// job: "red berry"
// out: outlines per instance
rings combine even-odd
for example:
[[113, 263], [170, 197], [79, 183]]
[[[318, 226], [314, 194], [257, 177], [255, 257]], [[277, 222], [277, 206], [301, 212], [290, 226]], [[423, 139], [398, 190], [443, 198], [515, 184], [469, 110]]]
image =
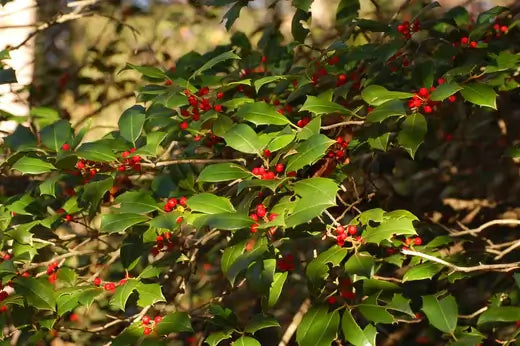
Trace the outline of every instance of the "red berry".
[[333, 305], [337, 303], [337, 298], [335, 296], [331, 296], [327, 298], [327, 300], [328, 304]]
[[266, 56], [262, 56], [261, 61], [263, 62], [261, 63], [266, 63], [267, 61], [267, 57]]
[[172, 211], [172, 207], [167, 203], [163, 206], [163, 210], [166, 212], [170, 212]]
[[257, 228], [259, 225], [255, 223], [250, 226], [250, 231], [251, 233], [255, 233], [257, 232]]
[[431, 113], [432, 113], [433, 109], [431, 106], [427, 105], [423, 107], [424, 112], [428, 114]]
[[420, 237], [416, 237], [414, 240], [414, 244], [420, 246], [422, 243], [422, 239]]
[[446, 82], [445, 79], [441, 78], [438, 79], [438, 84], [441, 85], [445, 83]]
[[130, 150], [130, 153], [134, 153], [137, 149], [134, 147], [133, 146]]
[[180, 123], [179, 126], [182, 130], [186, 130], [189, 126], [188, 122], [184, 121]]
[[224, 97], [224, 93], [222, 92], [218, 92], [217, 95], [217, 99], [222, 99]]
[[274, 221], [278, 215], [279, 214], [271, 213], [268, 217], [269, 221]]
[[164, 237], [160, 235], [156, 237], [156, 242], [158, 243], [162, 243], [164, 241]]
[[180, 216], [176, 219], [176, 223], [182, 223], [183, 219], [183, 218], [184, 217]]
[[66, 151], [70, 150], [70, 145], [66, 143], [64, 143], [61, 148], [62, 148], [62, 150]]
[[261, 177], [266, 180], [271, 180], [275, 178], [275, 173], [271, 171], [267, 171], [269, 172], [266, 172], [265, 177]]
[[73, 219], [72, 215], [68, 214], [65, 216], [65, 220], [68, 222], [72, 221]]
[[8, 296], [9, 294], [5, 291], [0, 291], [0, 301], [1, 301], [5, 300]]
[[265, 149], [264, 152], [263, 151], [265, 157], [268, 158], [271, 156], [271, 151], [267, 149]]
[[3, 304], [0, 308], [0, 312], [5, 312], [7, 309], [8, 308], [4, 305]]
[[347, 231], [349, 235], [355, 235], [357, 232], [357, 227], [354, 225], [350, 225], [347, 227]]
[[115, 284], [111, 282], [109, 282], [104, 284], [104, 290], [107, 291], [111, 291], [115, 290]]
[[10, 254], [8, 254], [6, 253], [3, 257], [4, 260], [10, 260], [11, 258]]
[[284, 170], [284, 165], [280, 163], [278, 163], [275, 167], [275, 171], [278, 173], [282, 173]]
[[448, 97], [449, 102], [453, 102], [452, 103], [456, 101], [456, 96], [454, 95], [452, 95]]
[[145, 335], [149, 335], [151, 332], [152, 331], [151, 328], [147, 327], [145, 327], [143, 331], [144, 336]]
[[478, 44], [476, 41], [471, 41], [470, 46], [472, 48], [476, 48]]
[[518, 320], [515, 322], [516, 326], [520, 328], [520, 320]]
[[122, 172], [126, 170], [126, 167], [123, 165], [118, 167], [118, 171]]
[[129, 151], [125, 151], [120, 155], [124, 158], [125, 158], [129, 156], [130, 154], [130, 152]]
[[157, 315], [154, 319], [154, 321], [156, 324], [161, 322], [162, 321], [162, 317], [158, 315], [158, 317]]
[[500, 27], [500, 31], [504, 33], [506, 33], [508, 31], [508, 27], [504, 25]]
[[418, 94], [422, 97], [427, 97], [429, 93], [428, 89], [424, 87], [422, 88], [420, 88]]
[[257, 175], [261, 175], [260, 171], [259, 173], [260, 168], [258, 167], [254, 167], [252, 170], [252, 174]]
[[251, 213], [250, 216], [251, 219], [255, 221], [258, 221], [259, 219], [257, 214], [255, 213]]
[[169, 207], [174, 208], [177, 204], [177, 199], [175, 198], [170, 198], [167, 203]]
[[142, 322], [144, 325], [148, 325], [150, 322], [150, 317], [146, 315], [142, 317]]
[[297, 174], [297, 172], [295, 171], [291, 171], [287, 173], [287, 176], [291, 177], [295, 177]]
[[469, 42], [469, 38], [467, 37], [462, 37], [460, 41], [460, 43], [464, 45], [468, 43]]
[[344, 226], [340, 225], [339, 224], [336, 228], [336, 234], [342, 234], [346, 231], [345, 230]]
[[257, 204], [256, 210], [256, 214], [261, 218], [263, 218], [266, 214], [266, 210], [264, 206], [262, 205], [264, 204], [259, 204], [258, 206]]
[[85, 168], [85, 163], [82, 161], [78, 161], [76, 165], [76, 168], [81, 169]]
[[179, 198], [179, 203], [183, 206], [185, 207], [187, 203], [187, 198], [184, 196], [183, 196]]
[[101, 284], [101, 279], [98, 277], [96, 277], [93, 281], [94, 285], [96, 286], [100, 286]]
[[77, 315], [79, 314], [73, 313], [69, 316], [69, 320], [72, 322], [76, 322], [79, 321], [79, 316]]
[[218, 104], [214, 106], [214, 110], [217, 112], [222, 112], [223, 108], [222, 109], [222, 105]]
[[132, 160], [134, 163], [138, 163], [141, 159], [142, 158], [138, 155], [137, 155], [133, 157], [132, 156]]

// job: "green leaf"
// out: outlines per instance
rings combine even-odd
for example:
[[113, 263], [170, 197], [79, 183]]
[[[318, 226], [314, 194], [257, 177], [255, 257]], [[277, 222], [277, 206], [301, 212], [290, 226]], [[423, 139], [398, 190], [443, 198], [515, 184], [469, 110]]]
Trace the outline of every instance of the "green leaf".
[[170, 213], [165, 213], [161, 214], [149, 221], [149, 225], [156, 228], [159, 228], [171, 230], [178, 229], [179, 225], [177, 222], [177, 218], [182, 215], [180, 212], [168, 212]]
[[320, 215], [324, 210], [333, 205], [325, 201], [326, 202], [312, 200], [308, 198], [300, 198], [294, 205], [294, 211], [286, 219], [286, 227], [294, 227], [307, 222]]
[[111, 341], [111, 346], [124, 346], [133, 345], [137, 344], [138, 340], [143, 336], [144, 327], [141, 322], [135, 322], [120, 333], [116, 338]]
[[312, 164], [324, 156], [326, 151], [335, 141], [331, 140], [326, 136], [322, 134], [318, 134], [313, 136], [307, 140], [300, 143], [296, 148], [296, 154], [290, 156], [287, 163], [286, 171], [296, 171], [305, 166]]
[[404, 107], [403, 102], [399, 100], [390, 100], [378, 106], [371, 111], [367, 116], [366, 121], [372, 123], [377, 122], [381, 122], [391, 117], [398, 116], [402, 116], [406, 115], [406, 111]]
[[109, 146], [98, 142], [92, 142], [88, 143], [83, 143], [76, 151], [79, 157], [89, 160], [93, 161], [108, 162], [116, 160], [116, 157]]
[[455, 329], [457, 325], [458, 315], [458, 307], [455, 299], [453, 296], [449, 295], [439, 300], [439, 295], [428, 295], [423, 297], [423, 307], [422, 309], [426, 315], [431, 325], [440, 330], [446, 333], [452, 333]]
[[16, 269], [14, 266], [13, 261], [2, 261], [2, 263], [0, 263], [0, 276], [4, 276], [7, 274], [16, 274]]
[[414, 95], [413, 93], [394, 91], [388, 91], [385, 87], [377, 85], [370, 85], [362, 90], [361, 95], [364, 101], [371, 105], [378, 106], [389, 101], [399, 99], [405, 99], [410, 98]]
[[238, 339], [234, 341], [232, 345], [235, 346], [261, 346], [260, 342], [257, 340], [251, 337], [247, 336], [243, 336]]
[[227, 330], [225, 331], [220, 331], [211, 333], [205, 340], [204, 342], [208, 344], [210, 346], [217, 346], [221, 341], [225, 340], [230, 339], [233, 333], [233, 330]]
[[228, 51], [221, 54], [211, 59], [204, 64], [190, 76], [190, 80], [208, 70], [212, 68], [216, 65], [222, 62], [229, 60], [240, 60], [241, 58], [232, 51]]
[[489, 108], [497, 109], [496, 102], [496, 97], [497, 95], [494, 89], [490, 86], [486, 84], [476, 82], [472, 82], [464, 85], [460, 92], [464, 99], [467, 101], [477, 105], [491, 107]]
[[60, 268], [57, 273], [57, 277], [59, 281], [65, 282], [70, 285], [73, 286], [75, 283], [77, 279], [77, 274], [74, 270], [70, 268], [64, 267], [65, 268]]
[[292, 19], [291, 26], [291, 32], [293, 36], [295, 41], [303, 43], [307, 36], [310, 31], [303, 26], [302, 22], [307, 22], [311, 17], [311, 13], [300, 9], [297, 9], [294, 14]]
[[130, 227], [148, 220], [148, 217], [142, 215], [129, 213], [124, 213], [120, 214], [101, 214], [101, 221], [100, 230], [104, 233], [112, 233], [123, 232]]
[[72, 135], [72, 131], [71, 126], [69, 122], [65, 120], [60, 120], [47, 126], [41, 130], [40, 135], [42, 143], [49, 148], [57, 152], [60, 151], [63, 144], [69, 141]]
[[149, 265], [143, 269], [140, 273], [138, 277], [139, 278], [147, 279], [148, 278], [158, 278], [160, 274], [164, 271], [165, 268], [158, 267], [151, 265]]
[[264, 146], [260, 141], [258, 136], [252, 128], [245, 124], [237, 124], [224, 134], [223, 137], [227, 145], [238, 151], [246, 153], [254, 154], [258, 154], [262, 150]]
[[25, 297], [29, 305], [35, 308], [43, 310], [49, 310], [56, 311], [56, 301], [54, 293], [54, 287], [48, 282], [46, 278], [41, 279], [20, 277], [14, 280], [15, 291]]
[[226, 274], [229, 270], [238, 257], [244, 253], [245, 249], [245, 242], [243, 241], [236, 244], [226, 247], [222, 255], [221, 262], [221, 269], [224, 274]]
[[274, 152], [286, 147], [288, 145], [294, 141], [295, 136], [294, 132], [290, 134], [283, 134], [276, 137], [268, 143], [267, 149], [271, 151], [272, 152]]
[[379, 150], [386, 151], [387, 149], [388, 144], [390, 136], [390, 132], [388, 132], [376, 137], [371, 137], [367, 139], [367, 141], [371, 148]]
[[314, 0], [292, 0], [292, 5], [298, 9], [300, 9], [304, 11], [308, 11], [310, 8]]
[[238, 165], [231, 163], [220, 163], [206, 166], [201, 172], [198, 177], [198, 181], [205, 182], [217, 182], [233, 180], [238, 179], [243, 179], [251, 176], [252, 174], [244, 168]]
[[256, 241], [253, 249], [249, 251], [243, 253], [238, 256], [233, 262], [225, 274], [228, 279], [233, 286], [236, 278], [240, 273], [248, 268], [250, 264], [267, 251], [266, 238]]
[[124, 111], [119, 119], [118, 124], [120, 131], [121, 138], [122, 137], [135, 145], [136, 141], [141, 135], [146, 118], [145, 111], [144, 107], [136, 105]]
[[137, 303], [138, 306], [143, 307], [154, 304], [158, 302], [166, 302], [165, 298], [162, 293], [161, 285], [157, 283], [153, 283], [149, 284], [139, 283], [136, 288], [138, 292], [139, 296]]
[[425, 136], [427, 132], [427, 124], [426, 120], [422, 114], [415, 113], [405, 118], [405, 119], [401, 125], [401, 130], [398, 136], [398, 142], [409, 154], [413, 159], [418, 148], [423, 142]]
[[435, 263], [429, 262], [427, 263], [420, 264], [411, 268], [404, 274], [403, 278], [403, 282], [427, 279], [432, 279], [434, 275], [435, 275], [443, 269], [442, 265]]
[[462, 87], [458, 84], [454, 82], [445, 82], [437, 87], [430, 95], [430, 100], [435, 101], [442, 101], [446, 99], [450, 96], [456, 93], [462, 89]]
[[342, 318], [341, 323], [341, 327], [346, 340], [355, 346], [375, 346], [375, 339], [371, 340], [367, 334], [362, 330], [353, 317], [349, 309], [345, 309]]
[[[79, 199], [81, 205], [86, 203], [90, 205], [90, 215], [92, 216], [96, 211], [101, 199], [104, 195], [113, 185], [114, 179], [111, 177], [104, 179], [90, 182], [84, 186], [83, 192]], [[68, 209], [74, 209], [77, 207], [74, 199], [69, 199], [63, 207], [68, 213], [72, 212]], [[70, 208], [66, 207], [69, 203], [71, 204]]]
[[504, 306], [500, 307], [490, 307], [483, 313], [480, 316], [477, 323], [479, 325], [487, 323], [500, 322], [515, 322], [520, 320], [520, 307], [514, 306]]
[[315, 287], [321, 286], [322, 282], [326, 278], [329, 268], [328, 264], [331, 264], [334, 268], [334, 266], [338, 266], [348, 253], [348, 249], [344, 248], [334, 245], [327, 250], [321, 253], [307, 265], [306, 274], [307, 278], [311, 284]]
[[128, 279], [126, 283], [117, 287], [110, 301], [110, 305], [120, 310], [125, 311], [126, 302], [130, 296], [140, 283], [140, 282], [134, 279]]
[[285, 76], [269, 76], [258, 79], [254, 83], [254, 85], [257, 93], [263, 85], [264, 85], [278, 81], [287, 79], [287, 77]]
[[162, 321], [155, 326], [156, 331], [160, 335], [167, 335], [171, 333], [189, 332], [193, 332], [190, 319], [187, 313], [183, 312], [174, 312], [170, 313], [163, 317]]
[[301, 180], [295, 183], [293, 187], [296, 194], [300, 196], [304, 199], [312, 200], [317, 203], [335, 205], [336, 203], [336, 194], [339, 189], [338, 185], [334, 180], [327, 178], [315, 177], [317, 178], [312, 178]]
[[[15, 70], [11, 68], [8, 68], [4, 69], [0, 69], [0, 85], [5, 84], [15, 83], [17, 82]], [[4, 1], [6, 0], [2, 0]]]
[[310, 121], [307, 125], [300, 129], [300, 130], [297, 134], [297, 140], [299, 141], [308, 139], [315, 135], [319, 134], [321, 130], [321, 124], [322, 120], [321, 117], [316, 117]]
[[321, 98], [308, 95], [306, 101], [300, 109], [300, 111], [308, 111], [317, 115], [325, 114], [338, 113], [351, 114], [352, 112], [346, 108], [334, 102]]
[[77, 292], [73, 292], [70, 294], [62, 294], [58, 296], [56, 300], [57, 302], [57, 313], [60, 317], [61, 316], [66, 313], [73, 310], [79, 305], [79, 300], [78, 302], [79, 295], [83, 292], [80, 290], [75, 291]]
[[340, 0], [336, 13], [336, 20], [338, 23], [344, 23], [357, 17], [360, 9], [360, 0]]
[[125, 67], [121, 71], [132, 69], [139, 72], [140, 73], [144, 76], [153, 79], [163, 79], [166, 77], [165, 73], [161, 70], [155, 67], [151, 66], [139, 66], [128, 63], [127, 63]]
[[61, 180], [64, 176], [65, 175], [60, 174], [48, 178], [46, 179], [39, 185], [40, 195], [49, 195], [55, 197], [56, 197], [55, 192], [56, 183]]
[[291, 122], [283, 115], [276, 111], [276, 109], [271, 105], [264, 102], [256, 102], [254, 103], [247, 103], [240, 107], [235, 116], [239, 117], [256, 125], [285, 125]]
[[357, 306], [361, 313], [366, 319], [375, 323], [383, 323], [385, 324], [394, 323], [395, 321], [394, 317], [387, 311], [387, 306], [383, 306], [378, 304], [379, 292], [377, 294], [370, 296]]
[[225, 18], [225, 24], [226, 30], [228, 30], [229, 31], [235, 21], [239, 16], [240, 12], [243, 7], [247, 6], [247, 2], [239, 1], [238, 1], [234, 3], [234, 4], [225, 14], [223, 17], [223, 21]]
[[373, 227], [368, 225], [366, 229], [363, 233], [363, 238], [365, 242], [369, 243], [373, 243], [380, 244], [384, 240], [389, 240], [395, 235], [415, 235], [416, 233], [415, 229], [413, 225], [412, 220], [404, 218], [400, 219], [392, 219], [382, 222], [379, 226]]
[[369, 278], [372, 276], [375, 263], [374, 257], [367, 252], [359, 252], [354, 254], [349, 258], [345, 264], [345, 271], [350, 275], [360, 275]]
[[395, 294], [393, 295], [392, 300], [386, 307], [387, 309], [401, 312], [411, 317], [415, 317], [415, 313], [411, 310], [410, 305], [410, 300], [405, 298], [400, 294]]
[[277, 303], [282, 291], [285, 282], [288, 276], [288, 272], [276, 272], [273, 277], [273, 281], [269, 290], [269, 292], [267, 302], [268, 308], [271, 308]]
[[316, 307], [312, 307], [304, 316], [296, 332], [296, 340], [299, 345], [320, 346], [330, 346], [334, 339], [336, 339], [338, 329], [340, 321], [340, 316], [338, 310], [328, 313], [328, 306], [320, 306]]
[[212, 227], [223, 230], [236, 230], [250, 227], [254, 223], [253, 220], [246, 215], [237, 213], [221, 213], [219, 214], [214, 214], [208, 215], [205, 220], [206, 224]]
[[114, 202], [116, 204], [120, 204], [120, 206], [117, 210], [122, 213], [148, 213], [159, 209], [155, 200], [149, 192], [141, 191], [127, 191], [117, 197]]
[[135, 233], [130, 233], [123, 241], [121, 245], [120, 250], [121, 263], [126, 270], [131, 270], [137, 265], [140, 260], [142, 256], [143, 248], [143, 238], [141, 234]]
[[12, 169], [17, 170], [24, 174], [40, 174], [49, 172], [55, 169], [54, 165], [41, 159], [27, 156], [23, 156], [18, 160], [16, 161], [12, 167]]
[[191, 210], [201, 212], [207, 214], [232, 213], [237, 212], [233, 206], [228, 198], [224, 197], [217, 196], [213, 194], [209, 193], [202, 193], [193, 196], [187, 200], [187, 205]]
[[260, 330], [273, 327], [280, 327], [279, 323], [275, 318], [271, 316], [261, 315], [255, 315], [251, 321], [246, 325], [244, 330], [245, 332], [253, 334]]

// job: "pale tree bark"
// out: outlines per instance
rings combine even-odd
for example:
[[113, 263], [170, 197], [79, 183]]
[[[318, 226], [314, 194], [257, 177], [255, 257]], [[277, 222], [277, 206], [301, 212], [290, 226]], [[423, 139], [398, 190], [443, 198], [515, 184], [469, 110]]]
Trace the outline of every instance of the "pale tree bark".
[[[15, 115], [20, 116], [27, 115], [29, 111], [29, 91], [21, 91], [22, 88], [31, 84], [33, 78], [34, 66], [34, 51], [35, 43], [33, 38], [19, 48], [10, 52], [11, 59], [4, 62], [16, 71], [17, 84], [8, 84], [0, 85], [0, 109]], [[35, 0], [15, 0], [0, 8], [0, 51], [10, 46], [15, 47], [24, 41], [33, 31], [36, 25], [37, 13], [37, 5]], [[16, 124], [14, 121], [0, 123], [0, 130], [10, 132], [15, 128]]]

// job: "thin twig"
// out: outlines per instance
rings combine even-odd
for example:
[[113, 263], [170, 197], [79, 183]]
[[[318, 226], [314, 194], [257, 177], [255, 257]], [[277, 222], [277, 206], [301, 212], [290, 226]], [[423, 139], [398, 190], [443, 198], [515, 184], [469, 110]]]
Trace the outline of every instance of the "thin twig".
[[323, 130], [328, 130], [340, 127], [351, 125], [362, 125], [366, 122], [364, 121], [344, 121], [346, 122], [342, 122], [329, 125], [320, 127]]
[[420, 257], [443, 265], [448, 267], [455, 271], [469, 273], [467, 272], [484, 271], [494, 271], [507, 272], [513, 270], [518, 269], [520, 265], [520, 262], [509, 263], [499, 264], [493, 264], [487, 265], [483, 264], [475, 266], [469, 267], [465, 267], [456, 265], [430, 255], [415, 251], [408, 250], [402, 249], [401, 251], [404, 255], [408, 255]]
[[237, 162], [246, 163], [246, 160], [242, 158], [236, 159], [183, 159], [164, 161], [160, 161], [153, 163], [142, 163], [141, 166], [148, 167], [157, 167], [173, 165], [184, 164], [199, 164], [216, 163]]
[[292, 338], [305, 313], [306, 313], [309, 308], [311, 304], [310, 299], [307, 298], [301, 305], [299, 309], [295, 315], [294, 315], [293, 319], [283, 335], [281, 340], [278, 346], [287, 346]]
[[467, 315], [459, 315], [458, 317], [462, 319], [471, 319], [481, 314], [487, 310], [488, 308], [489, 307], [485, 306], [480, 309], [476, 311], [471, 314]]
[[520, 220], [514, 219], [496, 219], [498, 220], [493, 220], [485, 223], [478, 227], [473, 229], [467, 229], [463, 231], [455, 232], [454, 232], [449, 235], [454, 236], [460, 236], [467, 235], [469, 234], [474, 236], [479, 233], [488, 228], [495, 225], [520, 225]]

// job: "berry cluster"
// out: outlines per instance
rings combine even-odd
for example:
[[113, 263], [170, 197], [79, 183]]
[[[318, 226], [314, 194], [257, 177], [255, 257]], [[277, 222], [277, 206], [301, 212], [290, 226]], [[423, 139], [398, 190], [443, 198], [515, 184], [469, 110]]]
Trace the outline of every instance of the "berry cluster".
[[411, 38], [412, 34], [421, 30], [421, 24], [419, 20], [417, 20], [410, 24], [410, 22], [409, 21], [405, 21], [401, 23], [397, 26], [397, 30], [402, 34], [404, 38], [409, 39]]
[[170, 252], [174, 250], [174, 246], [172, 238], [172, 233], [170, 232], [166, 232], [156, 237], [156, 245], [152, 248], [151, 252], [153, 256], [157, 256], [160, 252], [166, 251]]
[[295, 267], [294, 256], [291, 254], [287, 254], [281, 258], [277, 259], [277, 266], [278, 270], [282, 271], [291, 271], [295, 269]]
[[141, 164], [140, 166], [141, 156], [137, 155], [132, 156], [131, 154], [135, 152], [137, 148], [132, 148], [128, 151], [124, 151], [121, 155], [123, 159], [122, 164], [118, 167], [118, 171], [123, 172], [129, 169], [133, 169], [133, 170], [138, 172], [141, 171]]
[[[478, 44], [476, 41], [470, 41], [468, 37], [466, 36], [465, 36], [461, 38], [459, 43], [458, 44], [458, 45], [462, 46], [463, 47], [477, 48]], [[456, 44], [454, 45], [457, 45], [457, 42]]]
[[182, 207], [186, 207], [187, 203], [187, 199], [185, 196], [181, 196], [178, 201], [176, 198], [169, 198], [167, 202], [164, 204], [163, 209], [166, 212], [171, 212], [178, 204], [182, 206]]
[[[349, 278], [345, 278], [340, 281], [340, 282], [338, 286], [339, 294], [340, 298], [351, 301], [354, 300], [356, 295], [353, 291], [352, 283], [350, 279]], [[338, 297], [336, 295], [332, 295], [327, 298], [327, 303], [331, 305], [335, 305], [338, 301]]]
[[48, 281], [52, 284], [54, 284], [57, 278], [57, 272], [59, 267], [59, 263], [57, 262], [53, 262], [47, 266]]
[[[257, 229], [259, 225], [257, 222], [262, 219], [265, 222], [270, 222], [275, 220], [278, 215], [274, 213], [267, 213], [267, 211], [264, 205], [259, 203], [256, 207], [255, 212], [251, 213], [250, 217], [255, 223], [250, 226], [250, 229], [251, 233], [255, 233], [258, 231]], [[273, 227], [270, 231], [274, 231], [277, 227]]]
[[[224, 107], [220, 104], [216, 104], [212, 105], [210, 99], [205, 97], [210, 93], [210, 89], [207, 87], [202, 87], [195, 93], [193, 93], [189, 90], [185, 88], [184, 93], [187, 96], [190, 106], [181, 109], [181, 116], [186, 119], [179, 123], [180, 130], [185, 130], [189, 128], [188, 118], [190, 118], [194, 121], [199, 121], [202, 113], [209, 111], [213, 109], [217, 112], [222, 112]], [[221, 91], [216, 95], [217, 99], [221, 99], [224, 95]]]
[[[336, 238], [338, 246], [339, 246], [343, 247], [345, 243], [349, 236], [353, 237], [357, 234], [358, 230], [356, 226], [354, 225], [348, 225], [345, 231], [345, 226], [339, 225], [336, 228]], [[361, 241], [361, 236], [357, 236], [355, 241]]]
[[270, 170], [266, 170], [263, 166], [258, 167], [254, 167], [251, 172], [256, 176], [260, 177], [263, 180], [271, 180], [277, 178], [277, 177], [276, 173], [280, 174], [284, 172], [285, 166], [281, 163], [279, 163], [274, 166], [274, 171]]
[[[433, 113], [435, 106], [440, 102], [430, 100], [430, 96], [432, 92], [437, 88], [433, 86], [429, 89], [425, 87], [420, 88], [408, 102], [408, 107], [413, 110], [418, 109], [422, 107], [422, 111], [427, 114]], [[456, 102], [456, 95], [452, 95], [447, 98], [451, 102]], [[442, 78], [438, 78], [438, 85], [442, 85], [446, 81]]]
[[500, 38], [502, 34], [507, 34], [509, 30], [508, 26], [504, 25], [502, 25], [497, 21], [496, 20], [494, 25], [493, 26], [493, 30], [494, 28], [496, 38]]
[[346, 150], [348, 146], [349, 142], [342, 137], [336, 137], [336, 142], [333, 146], [329, 148], [329, 153], [328, 151], [327, 156], [330, 158], [335, 158], [338, 160], [344, 160], [344, 159], [346, 155]]
[[414, 237], [416, 238], [406, 238], [404, 242], [407, 245], [403, 246], [403, 249], [407, 250], [409, 246], [419, 246], [423, 244], [423, 242], [422, 238], [418, 237]]
[[[143, 316], [141, 321], [144, 326], [145, 326], [143, 332], [144, 335], [149, 335], [152, 331], [153, 327], [154, 327], [159, 323], [162, 321], [162, 316], [158, 315], [152, 320], [149, 316], [145, 315], [146, 316]], [[152, 323], [151, 327], [150, 328], [150, 323]]]

